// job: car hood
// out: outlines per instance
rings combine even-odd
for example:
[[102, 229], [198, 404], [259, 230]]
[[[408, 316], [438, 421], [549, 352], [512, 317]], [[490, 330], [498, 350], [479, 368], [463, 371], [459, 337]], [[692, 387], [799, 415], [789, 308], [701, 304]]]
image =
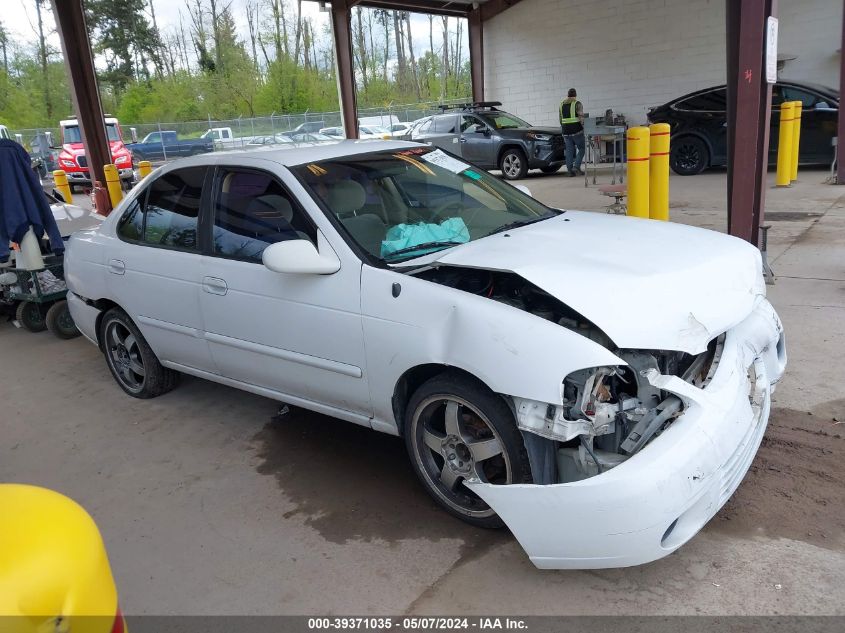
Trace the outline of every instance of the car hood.
[[759, 251], [747, 242], [716, 232], [672, 223], [585, 212], [567, 212], [554, 218], [485, 238], [443, 252], [437, 264], [513, 272], [562, 301], [601, 328], [620, 348], [679, 350], [693, 354], [703, 352], [711, 339], [745, 319], [765, 290]]
[[[83, 155], [85, 154], [84, 145], [81, 143], [66, 143], [61, 147], [65, 152], [73, 156]], [[122, 141], [110, 141], [109, 144], [111, 152], [113, 153], [117, 152], [125, 147]]]

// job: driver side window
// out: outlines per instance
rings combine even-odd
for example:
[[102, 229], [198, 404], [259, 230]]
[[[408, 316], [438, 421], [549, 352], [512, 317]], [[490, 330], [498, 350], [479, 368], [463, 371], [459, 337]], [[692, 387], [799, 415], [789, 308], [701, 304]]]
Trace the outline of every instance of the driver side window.
[[461, 124], [461, 133], [480, 133], [484, 131], [485, 127], [483, 123], [480, 120], [473, 116], [462, 115]]

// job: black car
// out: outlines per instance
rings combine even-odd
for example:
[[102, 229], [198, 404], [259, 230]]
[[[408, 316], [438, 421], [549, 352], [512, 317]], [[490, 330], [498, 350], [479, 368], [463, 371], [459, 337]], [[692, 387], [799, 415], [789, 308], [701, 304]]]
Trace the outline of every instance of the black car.
[[[670, 166], [679, 175], [695, 175], [712, 166], [724, 166], [727, 162], [727, 145], [726, 86], [718, 86], [689, 94], [649, 110], [647, 119], [652, 123], [663, 122], [671, 124]], [[801, 128], [799, 160], [801, 164], [832, 164], [834, 153], [832, 139], [836, 136], [839, 101], [839, 91], [825, 86], [780, 80], [772, 88], [772, 111], [769, 150], [769, 163], [775, 164], [777, 155], [779, 115], [780, 104], [786, 101], [801, 101], [803, 105]]]
[[498, 109], [500, 102], [481, 102], [444, 107], [441, 114], [434, 115], [412, 129], [411, 140], [423, 142], [442, 148], [484, 169], [500, 169], [505, 179], [522, 179], [529, 169], [539, 169], [546, 173], [553, 173], [559, 170], [565, 161], [563, 136], [559, 127], [536, 127], [513, 115]]

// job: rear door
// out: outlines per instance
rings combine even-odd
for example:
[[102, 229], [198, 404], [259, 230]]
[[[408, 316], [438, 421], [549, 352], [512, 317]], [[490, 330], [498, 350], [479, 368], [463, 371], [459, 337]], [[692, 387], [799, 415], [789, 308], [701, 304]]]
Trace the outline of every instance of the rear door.
[[432, 125], [430, 131], [426, 139], [429, 143], [446, 150], [454, 154], [460, 154], [459, 142], [460, 124], [460, 115], [456, 114], [446, 114], [433, 117]]
[[802, 105], [799, 161], [805, 163], [832, 163], [833, 157], [832, 137], [836, 136], [838, 109], [833, 101], [813, 91], [784, 84], [782, 88], [783, 101], [800, 101]]
[[129, 315], [138, 326], [160, 360], [168, 361], [211, 372], [216, 370], [202, 333], [204, 328], [199, 306], [200, 258], [200, 209], [204, 202], [203, 192], [208, 190], [206, 179], [209, 175], [208, 167], [202, 166], [174, 170], [158, 176], [130, 205], [119, 220], [117, 231], [118, 240], [111, 248], [107, 259], [108, 283], [112, 297]]

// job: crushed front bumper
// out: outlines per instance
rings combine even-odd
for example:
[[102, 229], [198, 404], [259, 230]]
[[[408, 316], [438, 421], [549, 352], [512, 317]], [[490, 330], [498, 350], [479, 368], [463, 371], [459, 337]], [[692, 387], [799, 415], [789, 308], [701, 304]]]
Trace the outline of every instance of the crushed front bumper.
[[664, 557], [693, 537], [718, 511], [738, 487], [757, 452], [767, 424], [770, 408], [770, 396], [787, 363], [782, 325], [772, 306], [762, 297], [747, 319], [727, 332], [719, 364], [709, 384], [701, 390], [675, 377], [656, 375], [651, 382], [680, 396], [686, 409], [663, 433], [625, 463], [599, 475], [573, 483], [545, 485], [495, 485], [471, 481], [466, 484], [489, 504], [505, 522], [538, 568], [573, 569], [620, 567], [642, 564]]

